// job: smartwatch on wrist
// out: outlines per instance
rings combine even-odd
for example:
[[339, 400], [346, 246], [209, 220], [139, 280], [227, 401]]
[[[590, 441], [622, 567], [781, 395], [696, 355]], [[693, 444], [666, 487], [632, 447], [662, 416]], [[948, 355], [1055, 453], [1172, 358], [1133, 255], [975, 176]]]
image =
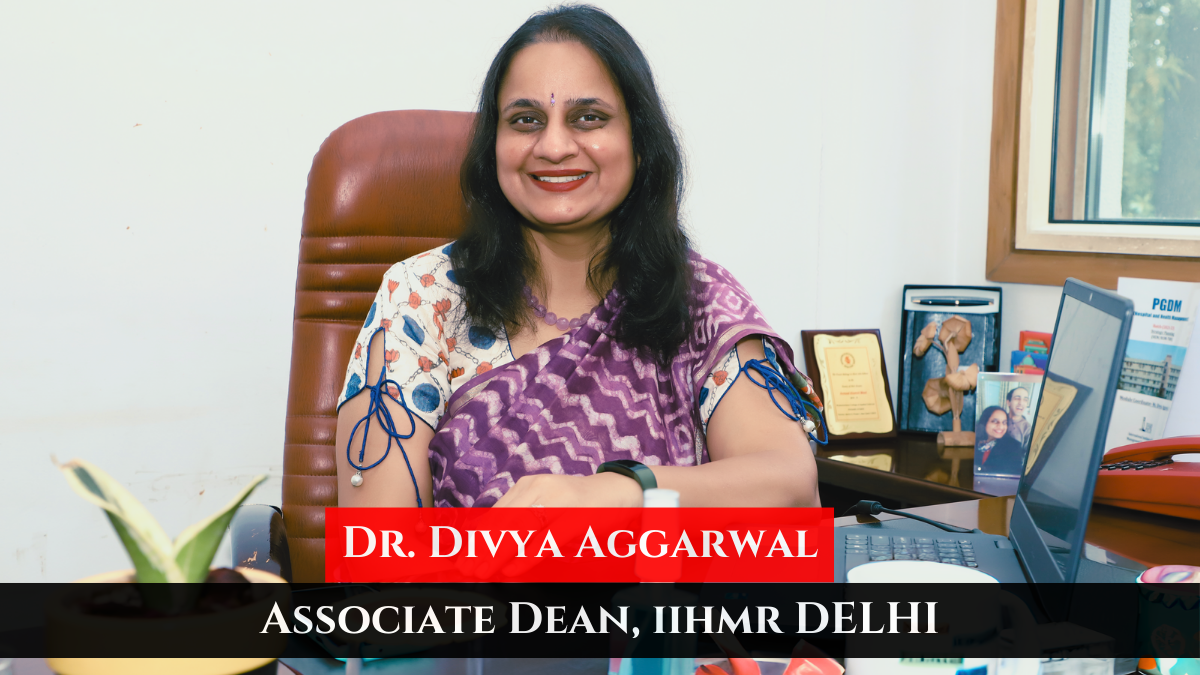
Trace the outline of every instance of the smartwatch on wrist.
[[622, 459], [602, 463], [596, 470], [597, 474], [608, 472], [617, 473], [628, 477], [638, 482], [643, 491], [657, 488], [657, 481], [651, 469], [642, 463], [628, 459]]

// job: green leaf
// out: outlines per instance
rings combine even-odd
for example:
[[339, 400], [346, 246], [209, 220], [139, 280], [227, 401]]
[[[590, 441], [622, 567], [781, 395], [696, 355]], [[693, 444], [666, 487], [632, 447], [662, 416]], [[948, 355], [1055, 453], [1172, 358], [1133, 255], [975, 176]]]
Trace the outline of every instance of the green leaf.
[[177, 564], [172, 543], [158, 523], [140, 503], [124, 487], [98, 468], [82, 460], [73, 460], [59, 466], [74, 491], [88, 501], [105, 510], [133, 562], [139, 582], [185, 582], [184, 574]]
[[202, 582], [206, 579], [213, 558], [221, 540], [236, 510], [255, 488], [266, 479], [267, 475], [258, 475], [236, 497], [221, 510], [204, 520], [185, 529], [174, 542], [174, 560], [185, 581], [195, 583]]

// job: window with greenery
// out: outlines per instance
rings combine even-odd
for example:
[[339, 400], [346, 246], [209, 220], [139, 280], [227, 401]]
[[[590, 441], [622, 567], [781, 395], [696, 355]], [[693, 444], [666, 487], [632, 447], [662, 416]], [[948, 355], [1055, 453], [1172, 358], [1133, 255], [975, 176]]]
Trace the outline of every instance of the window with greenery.
[[1054, 169], [1051, 222], [1200, 224], [1200, 213], [1200, 0], [1065, 0], [1061, 3], [1056, 108]]
[[988, 280], [1060, 286], [1068, 276], [1109, 288], [1116, 288], [1118, 276], [1200, 281], [1200, 0], [997, 0], [988, 225], [987, 276]]
[[1174, 218], [1200, 220], [1200, 62], [1200, 0], [1183, 0], [1161, 3], [1150, 0], [1134, 3], [1132, 13], [1124, 144], [1125, 166], [1122, 190], [1122, 215], [1131, 218]]

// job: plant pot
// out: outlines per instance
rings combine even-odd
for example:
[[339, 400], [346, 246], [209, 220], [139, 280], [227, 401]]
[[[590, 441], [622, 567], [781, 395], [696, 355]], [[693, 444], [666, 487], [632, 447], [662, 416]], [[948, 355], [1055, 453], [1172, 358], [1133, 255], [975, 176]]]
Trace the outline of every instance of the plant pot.
[[[255, 656], [238, 658], [82, 658], [53, 657], [45, 659], [50, 668], [60, 675], [160, 675], [165, 672], [180, 675], [234, 675], [250, 671], [272, 662], [285, 650], [287, 634], [260, 635], [274, 603], [278, 601], [285, 616], [290, 616], [290, 589], [284, 579], [268, 572], [238, 567], [238, 571], [254, 584], [280, 584], [280, 591], [246, 605], [213, 613], [154, 618], [98, 616], [84, 613], [80, 608], [82, 596], [71, 588], [57, 596], [47, 607], [46, 626], [47, 651], [51, 654], [86, 653], [95, 645], [94, 653], [107, 653], [116, 646], [130, 645], [123, 653], [136, 654], [138, 645], [154, 644], [160, 651], [177, 645], [181, 656], [197, 653], [197, 641], [215, 635], [246, 636], [254, 642], [248, 647]], [[76, 584], [131, 583], [135, 580], [133, 569], [97, 575], [79, 580]], [[211, 650], [247, 652], [235, 644], [226, 643]]]

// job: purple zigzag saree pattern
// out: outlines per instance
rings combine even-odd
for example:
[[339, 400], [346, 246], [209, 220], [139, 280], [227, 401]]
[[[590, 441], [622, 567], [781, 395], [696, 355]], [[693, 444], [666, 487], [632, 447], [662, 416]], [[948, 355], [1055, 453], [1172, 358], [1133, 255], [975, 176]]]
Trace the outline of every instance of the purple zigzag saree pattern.
[[743, 287], [725, 269], [693, 253], [692, 260], [696, 283], [696, 302], [693, 311], [694, 331], [667, 370], [612, 340], [609, 329], [621, 302], [614, 290], [583, 326], [542, 345], [518, 359], [480, 375], [458, 388], [449, 400], [447, 412], [430, 445], [434, 501], [437, 506], [492, 506], [521, 476], [543, 473], [591, 475], [602, 462], [628, 458], [650, 465], [696, 465], [709, 459], [696, 413], [707, 391], [703, 385], [710, 370], [740, 339], [754, 334], [766, 336], [785, 371], [794, 372], [790, 347], [769, 326]]

